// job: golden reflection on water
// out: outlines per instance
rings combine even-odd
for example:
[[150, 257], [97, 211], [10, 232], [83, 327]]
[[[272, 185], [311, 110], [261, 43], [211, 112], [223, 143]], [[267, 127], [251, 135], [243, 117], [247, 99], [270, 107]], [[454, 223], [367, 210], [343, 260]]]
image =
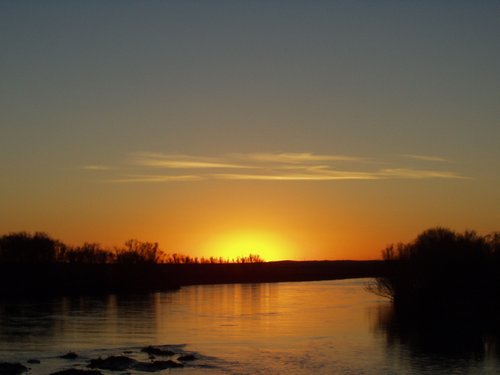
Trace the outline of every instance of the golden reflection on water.
[[[70, 350], [78, 352], [98, 349], [136, 347], [159, 344], [187, 344], [188, 349], [213, 357], [219, 373], [260, 374], [274, 373], [299, 374], [345, 374], [437, 374], [467, 369], [466, 373], [495, 374], [500, 367], [496, 358], [500, 357], [495, 340], [482, 341], [475, 331], [464, 332], [461, 327], [449, 326], [460, 333], [451, 336], [456, 344], [461, 336], [472, 339], [465, 345], [452, 347], [444, 334], [424, 336], [418, 325], [407, 325], [395, 317], [389, 302], [367, 292], [364, 287], [368, 280], [333, 281], [259, 284], [229, 284], [186, 287], [174, 292], [140, 295], [89, 297], [18, 301], [0, 304], [0, 360], [13, 354], [40, 353], [56, 355]], [[423, 345], [437, 341], [447, 350], [439, 350]], [[206, 373], [201, 370], [184, 369], [183, 374]]]
[[[103, 347], [150, 344], [185, 343], [198, 346], [214, 354], [229, 349], [235, 351], [245, 348], [275, 348], [296, 346], [306, 340], [324, 340], [342, 337], [348, 347], [348, 337], [367, 336], [366, 310], [363, 306], [367, 297], [373, 299], [363, 290], [361, 281], [336, 282], [210, 285], [185, 287], [176, 292], [131, 296], [114, 295], [99, 297], [68, 297], [42, 302], [28, 302], [18, 305], [4, 306], [0, 318], [0, 350], [10, 350], [3, 344], [10, 340], [26, 350], [56, 350], [62, 346], [67, 350], [79, 350]], [[45, 327], [39, 336], [33, 335], [34, 327]], [[15, 319], [19, 324], [12, 324]], [[27, 327], [23, 332], [22, 326]]]

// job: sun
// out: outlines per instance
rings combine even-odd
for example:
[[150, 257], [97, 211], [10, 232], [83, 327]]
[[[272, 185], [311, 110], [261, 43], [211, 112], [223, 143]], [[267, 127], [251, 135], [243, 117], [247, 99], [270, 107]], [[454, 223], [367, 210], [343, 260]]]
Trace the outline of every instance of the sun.
[[207, 252], [214, 256], [221, 257], [225, 259], [234, 260], [238, 257], [247, 256], [250, 254], [258, 255], [266, 261], [271, 261], [289, 259], [291, 255], [292, 247], [290, 243], [278, 235], [264, 231], [236, 231], [215, 236], [209, 243], [207, 248]]

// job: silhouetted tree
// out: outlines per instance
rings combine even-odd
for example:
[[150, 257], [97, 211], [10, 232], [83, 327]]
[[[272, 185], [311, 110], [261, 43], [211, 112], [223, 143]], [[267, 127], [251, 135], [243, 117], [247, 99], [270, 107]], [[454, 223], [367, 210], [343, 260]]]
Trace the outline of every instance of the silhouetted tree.
[[84, 245], [73, 248], [68, 248], [66, 249], [63, 257], [60, 257], [60, 261], [67, 263], [90, 264], [104, 264], [113, 263], [115, 260], [115, 255], [112, 251], [103, 249], [99, 244], [95, 243], [84, 243]]
[[147, 264], [162, 263], [164, 256], [163, 252], [159, 248], [158, 243], [147, 242], [143, 242], [133, 239], [126, 241], [124, 249], [118, 249], [116, 253], [116, 263], [137, 264], [142, 264], [149, 263]]
[[45, 233], [37, 232], [33, 235], [26, 232], [19, 232], [5, 235], [0, 238], [0, 261], [8, 263], [50, 263], [55, 262], [57, 252], [63, 248], [63, 243], [51, 238]]
[[478, 236], [474, 231], [467, 231], [462, 234], [443, 228], [439, 227], [424, 231], [412, 242], [405, 244], [390, 245], [383, 252], [383, 258], [386, 264], [386, 277], [378, 278], [375, 285], [370, 288], [376, 293], [392, 298], [395, 303], [406, 305], [460, 303], [468, 305], [489, 299], [498, 293], [498, 286], [494, 281], [498, 268], [491, 265], [492, 255], [498, 236], [489, 240], [485, 237]]

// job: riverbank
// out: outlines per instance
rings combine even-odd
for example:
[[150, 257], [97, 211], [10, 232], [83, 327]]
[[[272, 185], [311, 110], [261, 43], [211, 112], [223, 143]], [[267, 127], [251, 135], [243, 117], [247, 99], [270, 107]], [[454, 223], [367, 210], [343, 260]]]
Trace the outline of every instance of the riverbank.
[[51, 294], [60, 295], [122, 293], [151, 292], [173, 290], [185, 285], [235, 283], [251, 283], [328, 280], [352, 278], [379, 277], [383, 275], [383, 261], [351, 261], [286, 261], [239, 264], [159, 264], [128, 265], [116, 264], [0, 264], [0, 296], [39, 295]]

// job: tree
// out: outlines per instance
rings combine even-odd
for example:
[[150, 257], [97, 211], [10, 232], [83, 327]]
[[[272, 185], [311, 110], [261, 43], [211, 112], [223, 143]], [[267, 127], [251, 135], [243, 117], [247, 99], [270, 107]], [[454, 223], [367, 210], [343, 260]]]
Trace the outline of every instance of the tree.
[[454, 303], [458, 301], [465, 303], [473, 303], [497, 292], [498, 287], [493, 282], [497, 268], [491, 268], [492, 244], [495, 240], [489, 242], [485, 237], [478, 236], [475, 232], [467, 231], [461, 234], [445, 228], [438, 227], [424, 231], [413, 241], [407, 244], [390, 245], [383, 252], [383, 258], [386, 264], [386, 276], [378, 279], [370, 288], [375, 293], [389, 297], [397, 304], [409, 305]]
[[158, 243], [147, 242], [143, 242], [133, 239], [126, 241], [124, 249], [118, 249], [116, 253], [116, 259], [117, 263], [136, 264], [151, 264], [158, 263], [162, 262], [164, 256], [163, 252], [159, 248]]
[[45, 233], [41, 232], [37, 232], [33, 235], [26, 232], [18, 232], [5, 235], [0, 238], [0, 262], [17, 263], [52, 263], [56, 261], [56, 254], [64, 245], [60, 242], [50, 237]]
[[99, 244], [95, 243], [87, 243], [87, 242], [80, 246], [73, 248], [69, 248], [65, 251], [64, 256], [60, 256], [60, 261], [67, 263], [90, 264], [102, 264], [113, 263], [115, 260], [115, 254], [108, 250], [103, 249]]

